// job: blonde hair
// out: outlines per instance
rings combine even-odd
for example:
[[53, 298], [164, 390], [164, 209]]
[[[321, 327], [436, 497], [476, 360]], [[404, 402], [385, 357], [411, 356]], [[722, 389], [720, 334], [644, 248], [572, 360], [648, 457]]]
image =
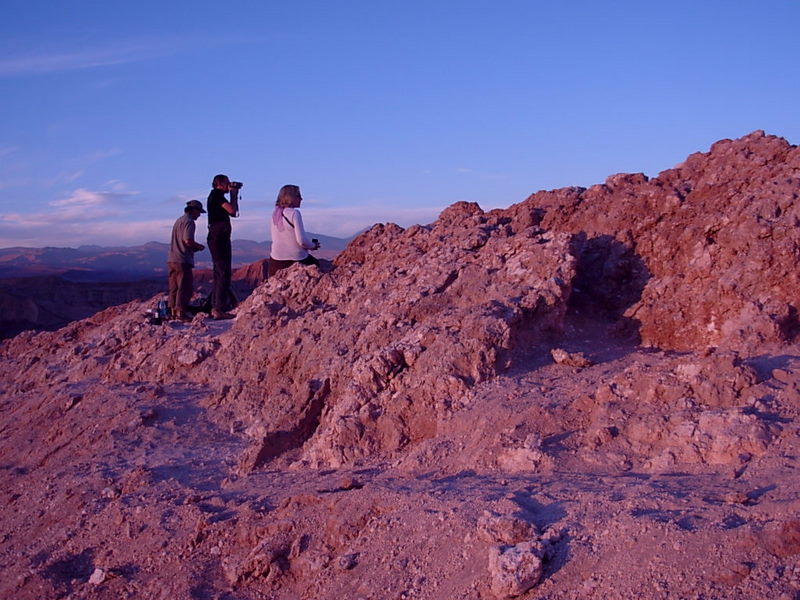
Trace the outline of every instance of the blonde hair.
[[281, 208], [294, 207], [298, 206], [301, 196], [299, 186], [295, 185], [284, 185], [279, 191], [276, 202], [276, 206]]

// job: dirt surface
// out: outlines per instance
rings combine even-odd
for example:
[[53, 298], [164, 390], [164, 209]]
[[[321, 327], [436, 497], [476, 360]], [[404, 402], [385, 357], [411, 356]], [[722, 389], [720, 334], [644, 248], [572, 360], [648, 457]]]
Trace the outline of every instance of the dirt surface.
[[[621, 443], [604, 452], [588, 451], [584, 440], [593, 420], [587, 393], [631, 369], [663, 377], [694, 357], [645, 349], [615, 339], [594, 324], [571, 331], [559, 346], [594, 363], [584, 367], [542, 362], [542, 355], [531, 349], [528, 363], [473, 388], [469, 404], [436, 436], [394, 461], [369, 461], [339, 469], [292, 469], [290, 460], [238, 477], [235, 470], [248, 438], [232, 424], [227, 431], [207, 417], [208, 387], [200, 385], [119, 384], [106, 387], [101, 395], [85, 394], [79, 382], [33, 417], [29, 409], [36, 399], [24, 396], [3, 404], [2, 535], [0, 596], [7, 598], [492, 598], [509, 594], [494, 592], [489, 558], [491, 547], [512, 547], [522, 541], [513, 534], [515, 519], [525, 524], [520, 538], [543, 540], [541, 577], [523, 598], [796, 598], [800, 593], [799, 481], [797, 475], [800, 350], [794, 346], [750, 360], [762, 381], [749, 388], [740, 405], [780, 428], [764, 453], [741, 464], [686, 464], [660, 473], [644, 467], [649, 458]], [[497, 520], [497, 526], [486, 525], [487, 514]]]

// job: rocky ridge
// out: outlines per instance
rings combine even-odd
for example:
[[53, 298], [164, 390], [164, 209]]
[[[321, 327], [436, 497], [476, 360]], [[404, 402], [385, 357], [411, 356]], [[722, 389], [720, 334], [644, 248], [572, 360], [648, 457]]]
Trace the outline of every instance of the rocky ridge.
[[588, 287], [590, 299], [603, 298], [609, 308], [636, 322], [643, 344], [659, 348], [697, 351], [710, 347], [754, 351], [761, 344], [791, 340], [798, 334], [797, 295], [799, 238], [800, 150], [785, 140], [758, 131], [739, 139], [718, 141], [707, 153], [694, 153], [681, 164], [649, 180], [644, 174], [620, 174], [609, 177], [605, 183], [587, 189], [573, 188], [537, 193], [516, 207], [516, 211], [536, 210], [541, 216], [541, 226], [549, 230], [565, 230], [575, 234], [576, 253], [583, 258], [579, 268], [580, 285]]
[[797, 484], [790, 476], [799, 450], [800, 356], [797, 352], [797, 269], [800, 151], [780, 138], [759, 133], [720, 142], [651, 180], [641, 174], [611, 176], [603, 185], [539, 192], [508, 209], [485, 212], [473, 203], [455, 203], [429, 226], [375, 225], [320, 269], [294, 267], [263, 283], [237, 308], [235, 322], [214, 322], [200, 316], [188, 325], [148, 326], [140, 302], [114, 307], [55, 332], [25, 333], [2, 343], [2, 414], [3, 594], [23, 598], [167, 597], [172, 598], [707, 598], [796, 597], [800, 592]]

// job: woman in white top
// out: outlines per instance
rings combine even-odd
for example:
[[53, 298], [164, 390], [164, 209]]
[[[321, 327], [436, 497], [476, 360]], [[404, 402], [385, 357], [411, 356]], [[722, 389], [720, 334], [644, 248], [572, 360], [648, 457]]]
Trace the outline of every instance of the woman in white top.
[[270, 227], [272, 243], [269, 261], [268, 274], [270, 278], [281, 269], [286, 268], [297, 262], [307, 265], [318, 265], [319, 261], [307, 252], [320, 248], [318, 240], [308, 238], [304, 228], [301, 214], [299, 208], [302, 198], [299, 187], [295, 185], [285, 185], [280, 190], [277, 197], [276, 206], [273, 212]]

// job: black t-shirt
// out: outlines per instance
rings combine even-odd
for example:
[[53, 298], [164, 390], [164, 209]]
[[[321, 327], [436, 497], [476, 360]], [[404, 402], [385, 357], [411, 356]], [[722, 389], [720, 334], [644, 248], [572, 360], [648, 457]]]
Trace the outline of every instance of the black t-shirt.
[[208, 223], [209, 227], [217, 223], [222, 223], [222, 222], [230, 224], [230, 214], [223, 208], [222, 204], [228, 202], [223, 191], [214, 187], [211, 191], [208, 197], [207, 203]]

